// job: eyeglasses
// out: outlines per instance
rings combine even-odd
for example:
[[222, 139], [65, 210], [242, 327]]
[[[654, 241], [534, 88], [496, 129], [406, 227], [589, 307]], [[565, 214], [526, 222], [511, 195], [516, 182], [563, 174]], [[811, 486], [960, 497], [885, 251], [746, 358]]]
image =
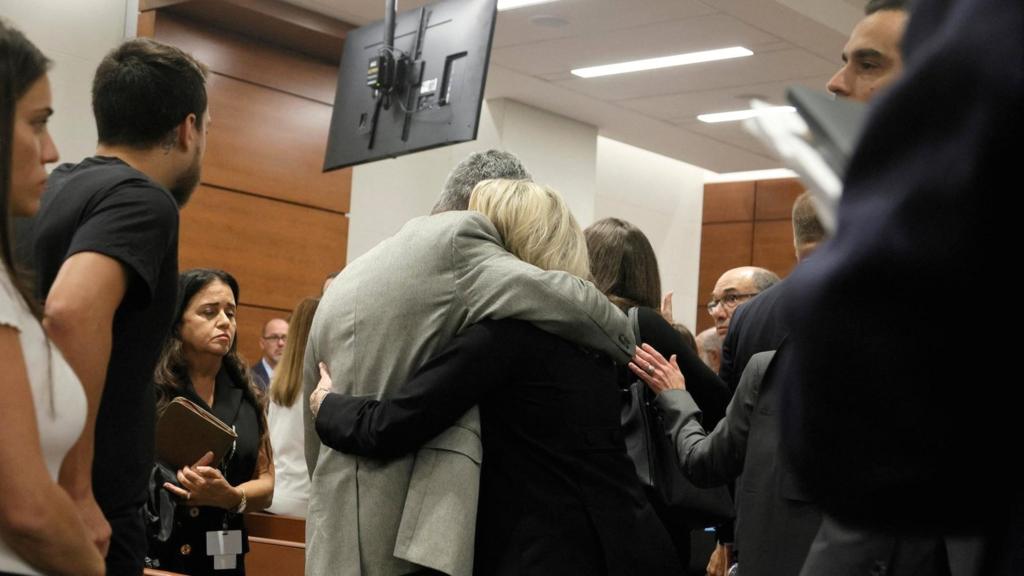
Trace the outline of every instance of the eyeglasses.
[[282, 334], [278, 335], [276, 334], [274, 335], [262, 336], [261, 339], [268, 341], [277, 341], [285, 343], [287, 339], [287, 335]]
[[717, 306], [722, 305], [725, 309], [730, 310], [734, 309], [742, 302], [759, 294], [756, 292], [754, 293], [729, 293], [725, 295], [720, 299], [713, 299], [707, 303], [707, 309], [709, 313], [712, 313]]

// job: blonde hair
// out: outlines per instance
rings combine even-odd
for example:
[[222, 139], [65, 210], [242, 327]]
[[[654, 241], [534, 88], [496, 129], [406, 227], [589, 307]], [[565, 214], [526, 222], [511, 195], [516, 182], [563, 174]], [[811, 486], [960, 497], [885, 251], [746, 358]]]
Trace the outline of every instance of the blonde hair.
[[288, 407], [292, 406], [297, 399], [302, 388], [302, 372], [307, 340], [314, 315], [320, 301], [320, 298], [306, 298], [297, 305], [291, 316], [288, 329], [288, 336], [282, 357], [274, 371], [269, 387], [269, 395], [271, 400], [278, 405]]
[[482, 181], [476, 185], [470, 196], [469, 209], [483, 213], [495, 226], [507, 250], [522, 260], [545, 270], [561, 270], [585, 279], [590, 277], [588, 253], [583, 233], [562, 197], [554, 189], [524, 180], [491, 179]]

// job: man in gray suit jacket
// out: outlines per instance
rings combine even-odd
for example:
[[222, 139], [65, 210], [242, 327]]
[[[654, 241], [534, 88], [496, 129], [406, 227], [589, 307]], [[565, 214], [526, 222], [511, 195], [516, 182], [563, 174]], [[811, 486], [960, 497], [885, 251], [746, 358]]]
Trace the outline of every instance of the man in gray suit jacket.
[[772, 381], [770, 367], [775, 351], [768, 351], [752, 355], [724, 417], [710, 434], [701, 427], [699, 409], [686, 389], [676, 389], [683, 383], [671, 379], [663, 358], [641, 355], [641, 365], [647, 358], [660, 369], [651, 374], [639, 374], [658, 393], [654, 404], [664, 417], [664, 427], [677, 449], [679, 465], [694, 484], [700, 486], [722, 485], [736, 479], [736, 543], [741, 574], [745, 576], [798, 576], [821, 521], [821, 514], [795, 483], [786, 463], [778, 458], [779, 433], [776, 418], [780, 383]]
[[[540, 270], [507, 253], [494, 226], [480, 213], [466, 211], [470, 191], [478, 181], [489, 178], [529, 178], [516, 159], [507, 153], [490, 151], [471, 156], [450, 174], [444, 196], [432, 215], [411, 220], [395, 235], [347, 266], [324, 294], [310, 331], [304, 367], [305, 403], [319, 379], [318, 362], [328, 364], [335, 392], [380, 397], [406, 380], [464, 328], [483, 319], [517, 318], [626, 362], [635, 346], [626, 319], [592, 284], [562, 272]], [[307, 409], [306, 452], [312, 475], [306, 542], [306, 574], [393, 575], [435, 571], [456, 576], [472, 574], [478, 488], [482, 448], [476, 407], [417, 452], [388, 462], [341, 454], [319, 444]]]

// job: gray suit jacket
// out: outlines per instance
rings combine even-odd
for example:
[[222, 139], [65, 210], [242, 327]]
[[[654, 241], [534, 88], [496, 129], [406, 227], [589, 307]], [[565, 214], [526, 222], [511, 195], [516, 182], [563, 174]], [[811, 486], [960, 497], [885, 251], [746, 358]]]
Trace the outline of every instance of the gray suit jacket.
[[566, 273], [541, 270], [518, 260], [504, 249], [492, 224], [478, 212], [451, 212], [411, 220], [401, 231], [346, 267], [323, 296], [310, 331], [304, 369], [307, 462], [313, 474], [307, 520], [306, 569], [308, 575], [398, 575], [426, 566], [455, 576], [472, 574], [481, 445], [477, 408], [469, 410], [456, 425], [434, 438], [416, 453], [387, 462], [343, 454], [320, 445], [308, 412], [308, 397], [319, 378], [317, 362], [327, 362], [336, 392], [380, 398], [408, 379], [417, 368], [443, 348], [462, 329], [483, 319], [517, 318], [528, 321], [545, 330], [614, 355], [620, 362], [632, 355], [633, 338], [624, 315], [590, 284]]
[[667, 432], [673, 437], [680, 461], [687, 476], [697, 485], [720, 485], [737, 478], [736, 491], [736, 543], [741, 573], [747, 576], [798, 576], [821, 521], [820, 511], [811, 504], [795, 481], [786, 463], [780, 459], [778, 411], [780, 382], [774, 382], [768, 370], [775, 352], [754, 353], [743, 372], [735, 395], [727, 410], [726, 415], [710, 435], [704, 431], [698, 420], [700, 412], [686, 391], [669, 391], [659, 395], [655, 402], [665, 414]]

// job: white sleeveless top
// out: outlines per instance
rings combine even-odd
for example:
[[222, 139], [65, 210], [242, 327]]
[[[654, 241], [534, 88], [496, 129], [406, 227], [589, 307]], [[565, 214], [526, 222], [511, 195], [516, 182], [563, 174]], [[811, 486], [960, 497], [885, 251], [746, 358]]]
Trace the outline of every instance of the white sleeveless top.
[[[43, 455], [50, 476], [56, 481], [64, 457], [82, 433], [86, 417], [86, 397], [80, 382], [56, 346], [48, 342], [41, 325], [31, 312], [12, 283], [6, 267], [0, 264], [0, 325], [17, 329], [30, 383]], [[39, 574], [19, 557], [0, 539], [0, 572], [11, 572], [21, 574]], [[0, 394], [15, 384], [3, 378]]]
[[309, 496], [310, 484], [304, 453], [304, 432], [302, 411], [303, 403], [300, 396], [291, 407], [282, 406], [271, 400], [268, 409], [268, 431], [273, 451], [275, 471], [275, 486], [272, 506], [267, 510], [272, 513], [306, 517]]

